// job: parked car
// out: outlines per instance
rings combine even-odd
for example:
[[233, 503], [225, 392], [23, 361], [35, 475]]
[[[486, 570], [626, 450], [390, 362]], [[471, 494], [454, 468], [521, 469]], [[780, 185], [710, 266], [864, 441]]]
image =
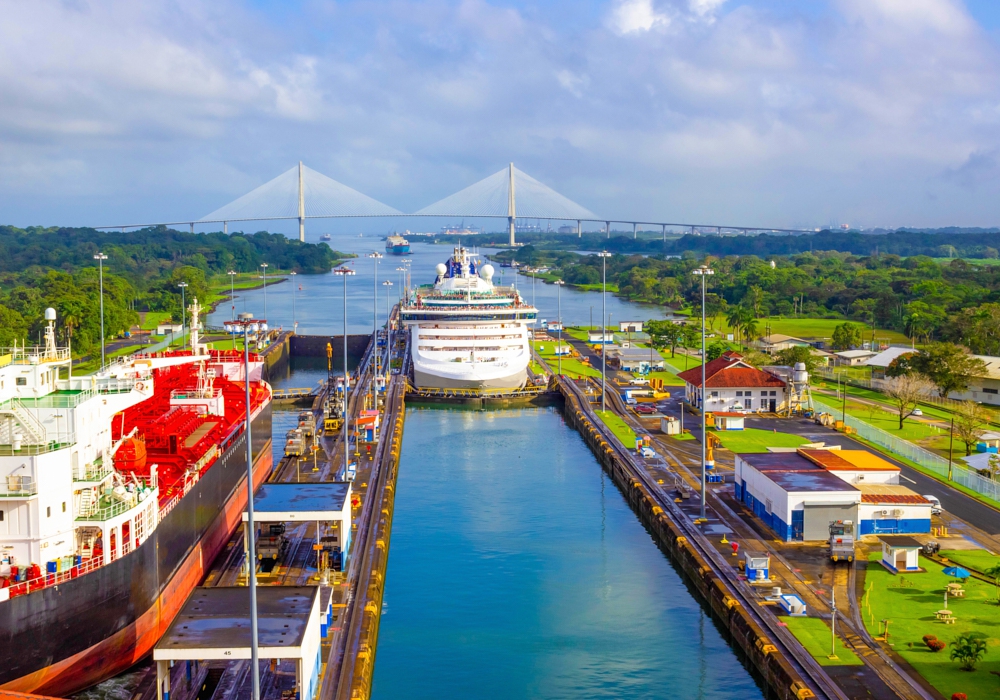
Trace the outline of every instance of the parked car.
[[638, 414], [644, 415], [648, 415], [655, 414], [657, 410], [654, 405], [643, 403], [634, 406], [634, 411]]
[[931, 502], [932, 506], [931, 511], [932, 515], [940, 515], [943, 509], [938, 498], [932, 495], [922, 495], [926, 500]]
[[924, 416], [923, 411], [919, 408], [915, 408], [912, 413], [911, 415], [916, 416]]

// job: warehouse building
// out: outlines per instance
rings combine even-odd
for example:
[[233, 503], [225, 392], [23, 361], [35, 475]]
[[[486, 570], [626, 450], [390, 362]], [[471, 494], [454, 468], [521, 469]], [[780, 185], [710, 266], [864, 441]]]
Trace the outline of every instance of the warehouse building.
[[829, 523], [838, 520], [850, 520], [858, 524], [858, 534], [914, 534], [930, 532], [931, 503], [918, 494], [899, 484], [899, 468], [864, 450], [831, 450], [802, 449], [793, 452], [736, 455], [735, 496], [781, 538], [787, 540], [827, 540]]

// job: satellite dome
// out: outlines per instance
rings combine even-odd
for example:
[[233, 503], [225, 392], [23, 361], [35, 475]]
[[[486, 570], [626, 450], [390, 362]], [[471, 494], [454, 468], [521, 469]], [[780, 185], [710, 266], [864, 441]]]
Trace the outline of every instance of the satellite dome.
[[480, 268], [480, 275], [484, 280], [489, 281], [491, 280], [494, 274], [494, 268], [491, 264], [486, 264]]
[[50, 307], [44, 311], [44, 317], [46, 321], [55, 321], [57, 317], [56, 311], [54, 308]]
[[446, 265], [443, 263], [439, 263], [436, 267], [436, 271], [438, 276], [442, 276], [446, 273], [447, 269]]

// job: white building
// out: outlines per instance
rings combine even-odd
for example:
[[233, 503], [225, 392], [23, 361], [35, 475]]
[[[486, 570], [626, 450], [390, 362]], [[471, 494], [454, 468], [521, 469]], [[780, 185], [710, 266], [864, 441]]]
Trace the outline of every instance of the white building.
[[878, 354], [870, 350], [857, 349], [853, 350], [847, 350], [834, 353], [836, 364], [842, 366], [852, 366], [863, 365], [871, 358]]
[[899, 468], [864, 450], [838, 450], [801, 449], [794, 453], [741, 454], [736, 455], [735, 493], [764, 523], [785, 540], [822, 540], [827, 538], [829, 523], [836, 520], [851, 520], [858, 524], [857, 534], [907, 534], [930, 532], [932, 503], [899, 483]]
[[982, 376], [974, 377], [970, 382], [967, 391], [949, 393], [948, 398], [959, 400], [968, 400], [995, 405], [1000, 405], [1000, 357], [977, 355], [973, 356], [985, 363], [986, 371]]
[[787, 398], [787, 387], [785, 382], [774, 375], [751, 366], [743, 361], [741, 354], [730, 351], [705, 365], [705, 388], [703, 393], [701, 386], [701, 365], [677, 374], [685, 383], [685, 399], [689, 404], [700, 408], [702, 404], [702, 394], [705, 393], [705, 410], [712, 412], [732, 412], [736, 411], [759, 412], [777, 412], [784, 409]]

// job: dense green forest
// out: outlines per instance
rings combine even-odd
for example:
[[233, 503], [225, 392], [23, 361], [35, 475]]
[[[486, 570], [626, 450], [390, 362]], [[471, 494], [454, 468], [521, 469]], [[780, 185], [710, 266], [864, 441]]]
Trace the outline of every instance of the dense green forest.
[[[770, 256], [829, 250], [868, 256], [885, 253], [906, 256], [923, 255], [940, 258], [1000, 258], [1000, 231], [975, 229], [967, 233], [945, 228], [936, 233], [901, 229], [877, 234], [854, 231], [823, 231], [812, 234], [792, 235], [765, 234], [748, 236], [687, 235], [669, 236], [665, 243], [660, 237], [649, 238], [648, 233], [636, 238], [613, 231], [611, 237], [595, 232], [584, 233], [581, 238], [571, 234], [537, 233], [518, 233], [517, 240], [521, 243], [530, 244], [539, 249], [556, 250], [607, 250], [612, 252], [675, 255], [693, 254]], [[469, 245], [507, 244], [507, 233], [464, 237]]]
[[230, 271], [255, 272], [264, 261], [271, 269], [312, 273], [325, 272], [335, 265], [339, 256], [325, 244], [306, 244], [269, 232], [223, 234], [219, 233], [195, 234], [159, 227], [126, 232], [105, 232], [87, 228], [18, 228], [0, 225], [0, 347], [27, 340], [37, 340], [45, 307], [52, 306], [58, 311], [60, 337], [71, 338], [75, 351], [88, 352], [100, 341], [99, 274], [94, 255], [99, 252], [109, 256], [104, 262], [104, 297], [106, 336], [113, 338], [137, 322], [139, 310], [168, 311], [179, 318], [180, 304], [177, 284], [186, 281], [188, 296], [206, 298], [213, 277]]
[[[634, 300], [660, 304], [678, 309], [700, 303], [700, 282], [690, 270], [706, 261], [715, 269], [707, 293], [708, 314], [732, 316], [731, 326], [741, 325], [740, 316], [755, 319], [773, 315], [813, 317], [850, 318], [867, 325], [899, 330], [921, 343], [938, 339], [960, 343], [980, 354], [1000, 355], [1000, 265], [973, 265], [962, 259], [940, 262], [926, 256], [902, 257], [890, 254], [860, 256], [838, 252], [803, 253], [764, 259], [755, 255], [697, 258], [692, 255], [674, 258], [615, 255], [607, 259], [607, 281], [616, 285], [621, 295]], [[559, 268], [554, 272], [573, 285], [601, 283], [602, 258], [541, 251], [529, 245], [517, 250], [518, 259], [531, 264], [545, 262]]]

